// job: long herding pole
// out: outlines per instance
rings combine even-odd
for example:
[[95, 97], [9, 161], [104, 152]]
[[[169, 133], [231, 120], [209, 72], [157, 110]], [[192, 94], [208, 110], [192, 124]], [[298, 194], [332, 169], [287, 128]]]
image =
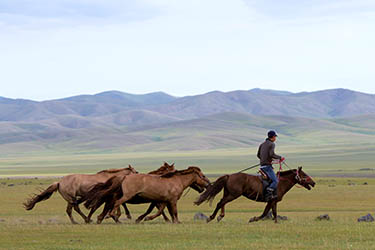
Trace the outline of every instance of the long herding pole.
[[238, 173], [242, 173], [243, 172], [254, 168], [260, 166], [260, 164], [256, 164], [256, 165], [249, 167], [238, 172]]

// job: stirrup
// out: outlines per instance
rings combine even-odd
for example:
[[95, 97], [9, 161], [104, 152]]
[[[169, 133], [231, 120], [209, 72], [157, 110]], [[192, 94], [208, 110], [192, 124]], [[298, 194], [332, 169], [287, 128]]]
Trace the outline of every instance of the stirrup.
[[273, 193], [276, 191], [273, 189], [268, 187], [267, 189], [266, 187], [266, 191], [267, 191], [264, 197], [265, 197], [265, 201], [267, 202], [278, 198], [277, 194]]

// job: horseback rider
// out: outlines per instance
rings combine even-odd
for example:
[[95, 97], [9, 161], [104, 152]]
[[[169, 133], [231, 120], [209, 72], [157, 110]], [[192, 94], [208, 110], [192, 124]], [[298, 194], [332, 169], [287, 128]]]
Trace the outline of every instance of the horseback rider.
[[266, 188], [265, 201], [269, 201], [277, 198], [277, 194], [276, 191], [278, 183], [278, 180], [273, 170], [273, 168], [272, 163], [273, 159], [277, 159], [281, 162], [285, 160], [285, 158], [278, 155], [274, 152], [275, 148], [275, 144], [274, 142], [276, 141], [277, 135], [275, 131], [272, 130], [268, 132], [268, 137], [259, 147], [258, 151], [257, 156], [260, 160], [260, 165], [261, 165], [260, 169], [265, 173], [267, 174], [271, 181], [270, 185]]

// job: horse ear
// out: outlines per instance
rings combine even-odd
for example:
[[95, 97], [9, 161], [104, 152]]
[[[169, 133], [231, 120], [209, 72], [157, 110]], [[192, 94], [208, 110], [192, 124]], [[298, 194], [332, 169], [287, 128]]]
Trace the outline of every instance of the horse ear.
[[299, 166], [298, 169], [298, 171], [301, 171], [302, 170], [302, 166]]
[[174, 163], [170, 166], [173, 167], [174, 167], [175, 163]]

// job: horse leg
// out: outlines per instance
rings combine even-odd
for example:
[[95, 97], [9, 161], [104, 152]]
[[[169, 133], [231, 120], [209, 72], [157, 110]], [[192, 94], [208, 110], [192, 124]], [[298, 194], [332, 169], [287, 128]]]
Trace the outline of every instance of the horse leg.
[[219, 222], [224, 218], [225, 214], [225, 206], [224, 204], [221, 208], [221, 212], [219, 216], [217, 218], [218, 223]]
[[158, 203], [157, 206], [163, 217], [165, 221], [166, 222], [170, 222], [169, 218], [168, 218], [164, 212], [164, 210], [166, 206], [166, 204], [164, 203]]
[[157, 203], [156, 205], [158, 209], [158, 211], [155, 215], [149, 216], [145, 218], [145, 221], [149, 221], [154, 219], [161, 215], [163, 215], [164, 218], [166, 222], [170, 222], [170, 221], [163, 211], [166, 205], [165, 203]]
[[87, 217], [87, 219], [89, 222], [90, 224], [92, 222], [91, 218], [93, 214], [94, 214], [97, 209], [98, 208], [92, 208], [89, 213]]
[[272, 206], [273, 202], [274, 201], [269, 201], [271, 202], [268, 202], [261, 216], [257, 217], [254, 217], [249, 220], [249, 223], [257, 221], [263, 219], [265, 217], [266, 217], [270, 210]]
[[128, 208], [126, 205], [126, 203], [123, 203], [122, 205], [125, 210], [125, 213], [128, 219], [131, 220], [132, 218], [132, 217]]
[[124, 203], [134, 196], [136, 194], [132, 195], [123, 194], [123, 195], [120, 199], [116, 201], [113, 208], [110, 213], [110, 215], [117, 223], [121, 223], [120, 222], [118, 219], [117, 215], [115, 214], [117, 210], [118, 210], [121, 205], [122, 204]]
[[145, 213], [140, 216], [136, 219], [136, 223], [140, 223], [147, 215], [151, 213], [155, 206], [155, 203], [151, 203], [149, 207]]
[[178, 219], [177, 205], [177, 201], [175, 201], [171, 203], [171, 206], [172, 212], [174, 216], [173, 224], [174, 223], [180, 224], [181, 223]]
[[67, 215], [68, 213], [69, 219], [70, 219], [72, 224], [78, 224], [74, 219], [72, 215], [72, 211], [73, 205], [70, 203], [68, 203], [66, 210]]
[[[226, 193], [224, 193], [224, 197], [218, 202], [216, 207], [212, 215], [207, 219], [207, 223], [213, 220], [216, 216], [219, 210], [224, 208], [225, 204], [227, 203], [231, 201], [232, 201], [240, 196], [241, 195], [234, 195]], [[223, 218], [221, 218], [219, 216], [218, 221], [219, 221]], [[222, 217], [224, 217], [223, 215]]]
[[272, 211], [275, 222], [276, 223], [278, 223], [277, 212], [277, 203], [276, 200], [272, 206]]
[[[107, 214], [108, 216], [109, 210], [110, 212], [113, 206], [113, 203], [109, 202], [106, 202], [102, 212], [101, 214], [97, 216], [97, 224], [101, 224], [102, 222], [106, 217]], [[117, 223], [116, 219], [115, 222]], [[96, 207], [95, 210], [97, 209]]]
[[83, 219], [84, 219], [85, 223], [90, 223], [90, 221], [88, 221], [88, 217], [86, 217], [86, 216], [80, 209], [78, 204], [74, 204], [74, 206], [73, 206], [75, 211], [79, 214], [80, 214]]
[[[116, 216], [119, 218], [121, 215], [121, 211], [120, 206], [116, 211]], [[110, 214], [107, 213], [104, 218], [105, 219], [107, 219], [111, 218]], [[112, 209], [113, 207], [113, 202], [112, 204]], [[109, 207], [109, 205], [106, 206]], [[104, 208], [103, 211], [104, 213]]]
[[[116, 211], [116, 215], [119, 219], [121, 215], [122, 215], [121, 210], [119, 207]], [[110, 214], [106, 214], [108, 215], [105, 215], [104, 219], [108, 219], [111, 218]]]
[[[101, 205], [97, 206], [96, 206], [91, 209], [87, 217], [90, 222], [92, 222], [91, 218], [92, 216]], [[100, 224], [99, 222], [98, 224]]]
[[220, 208], [221, 202], [221, 201], [225, 198], [222, 198], [220, 201], [220, 202], [218, 202], [216, 207], [214, 211], [210, 217], [208, 218], [207, 219], [207, 223], [208, 223], [213, 220], [216, 216], [217, 213]]
[[172, 206], [171, 202], [168, 202], [167, 205], [168, 210], [171, 217], [173, 224], [175, 221], [175, 216]]
[[220, 201], [221, 205], [220, 204], [221, 208], [221, 212], [218, 218], [217, 219], [218, 222], [220, 222], [225, 215], [225, 205], [230, 202], [236, 199], [240, 196], [240, 194], [232, 195], [234, 194], [229, 194], [228, 196], [228, 194]]
[[120, 206], [117, 210], [117, 213], [116, 215], [119, 219], [121, 215], [121, 211]]

